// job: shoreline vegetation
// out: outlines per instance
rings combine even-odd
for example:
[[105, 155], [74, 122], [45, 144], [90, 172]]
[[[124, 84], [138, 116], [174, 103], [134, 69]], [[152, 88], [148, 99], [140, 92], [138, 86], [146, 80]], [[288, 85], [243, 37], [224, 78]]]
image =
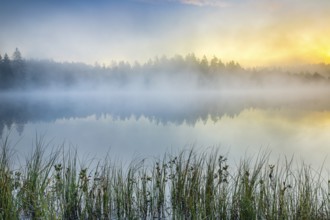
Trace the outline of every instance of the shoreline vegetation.
[[[274, 165], [269, 161], [270, 153], [261, 151], [255, 158], [242, 158], [236, 167], [230, 166], [226, 157], [216, 150], [200, 152], [193, 149], [177, 153], [173, 155], [167, 154], [163, 155], [162, 159], [150, 159], [134, 160], [126, 167], [112, 161], [111, 155], [99, 160], [94, 168], [79, 165], [79, 159], [76, 152], [59, 147], [46, 154], [49, 150], [43, 138], [36, 138], [34, 149], [25, 162], [15, 160], [16, 156], [13, 148], [9, 145], [9, 137], [3, 137], [0, 148], [0, 219], [330, 219], [330, 208], [329, 181], [327, 177], [322, 176], [323, 168], [316, 170], [303, 163], [297, 168], [293, 164], [293, 159], [281, 158]], [[21, 167], [15, 168], [19, 163]]]

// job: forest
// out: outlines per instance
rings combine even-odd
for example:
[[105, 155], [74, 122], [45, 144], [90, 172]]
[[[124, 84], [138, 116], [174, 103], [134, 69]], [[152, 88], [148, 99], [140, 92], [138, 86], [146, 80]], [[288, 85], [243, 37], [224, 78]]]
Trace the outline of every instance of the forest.
[[330, 64], [323, 64], [303, 65], [295, 67], [265, 67], [245, 68], [235, 61], [225, 62], [215, 56], [211, 60], [206, 57], [199, 58], [193, 54], [187, 54], [186, 56], [176, 55], [169, 58], [165, 56], [153, 58], [144, 63], [135, 62], [132, 64], [125, 61], [113, 62], [109, 66], [96, 64], [92, 65], [74, 62], [58, 62], [50, 60], [41, 60], [25, 59], [17, 47], [11, 57], [6, 53], [0, 56], [0, 91], [19, 90], [24, 91], [34, 89], [87, 89], [103, 88], [112, 89], [157, 90], [177, 90], [182, 91], [196, 89], [218, 90], [225, 89], [286, 88], [291, 88], [295, 86], [307, 85], [324, 84], [328, 84], [330, 76]]
[[[267, 67], [245, 68], [235, 61], [226, 63], [216, 57], [209, 60], [205, 56], [201, 59], [193, 55], [154, 58], [145, 63], [114, 62], [110, 66], [26, 59], [17, 48], [11, 57], [6, 54], [0, 57], [0, 95], [2, 106], [0, 110], [0, 137], [4, 137], [0, 143], [0, 219], [149, 219], [153, 218], [206, 219], [329, 219], [330, 214], [329, 206], [323, 204], [329, 203], [328, 179], [322, 177], [323, 170], [315, 170], [303, 163], [299, 169], [293, 166], [293, 159], [282, 161], [274, 165], [269, 163], [270, 153], [261, 153], [257, 155], [256, 162], [252, 163], [250, 158], [243, 158], [237, 166], [228, 166], [226, 158], [217, 151], [199, 154], [193, 150], [152, 160], [149, 164], [142, 162], [132, 163], [126, 168], [110, 161], [107, 156], [94, 167], [78, 167], [78, 156], [60, 148], [45, 157], [42, 139], [36, 139], [35, 149], [23, 165], [24, 169], [15, 169], [10, 165], [21, 162], [13, 160], [6, 134], [15, 129], [21, 137], [26, 124], [40, 122], [49, 123], [61, 119], [86, 118], [92, 115], [96, 117], [108, 116], [117, 119], [124, 119], [144, 117], [151, 121], [165, 125], [170, 122], [176, 125], [188, 124], [192, 126], [200, 120], [206, 122], [210, 117], [214, 122], [223, 117], [234, 117], [247, 108], [266, 109], [294, 109], [306, 109], [319, 112], [330, 111], [329, 101], [330, 65], [322, 64], [307, 65], [296, 67]], [[107, 95], [93, 94], [94, 91]]]

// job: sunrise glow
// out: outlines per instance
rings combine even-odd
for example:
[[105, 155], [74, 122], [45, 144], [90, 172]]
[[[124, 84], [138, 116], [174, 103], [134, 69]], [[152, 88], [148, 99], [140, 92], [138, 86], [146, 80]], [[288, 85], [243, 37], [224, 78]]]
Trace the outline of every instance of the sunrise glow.
[[133, 63], [135, 61], [144, 62], [157, 56], [172, 56], [176, 54], [185, 55], [189, 53], [194, 53], [200, 57], [204, 55], [210, 57], [216, 56], [225, 61], [235, 60], [245, 66], [256, 66], [305, 63], [330, 63], [330, 46], [328, 24], [330, 17], [330, 2], [321, 0], [312, 1], [264, 0], [249, 1], [245, 0], [233, 1], [224, 0], [220, 1], [210, 0], [176, 0], [172, 1], [166, 0], [153, 1], [147, 0], [128, 0], [124, 1], [102, 1], [95, 3], [84, 1], [72, 1], [71, 5], [58, 2], [39, 4], [35, 2], [21, 4], [7, 3], [0, 8], [1, 16], [0, 50], [4, 53], [18, 46], [28, 58], [47, 58], [62, 61], [84, 62], [92, 64], [96, 62], [109, 64], [113, 61], [125, 60]]

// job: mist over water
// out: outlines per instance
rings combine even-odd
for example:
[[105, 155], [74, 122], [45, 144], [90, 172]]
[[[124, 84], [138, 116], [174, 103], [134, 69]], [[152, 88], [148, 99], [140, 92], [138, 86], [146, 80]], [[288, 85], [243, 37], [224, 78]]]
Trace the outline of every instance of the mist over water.
[[329, 79], [330, 73], [328, 65], [315, 65], [316, 72], [310, 71], [274, 69], [245, 69], [235, 62], [225, 64], [216, 58], [209, 62], [205, 58], [200, 60], [190, 54], [187, 58], [177, 57], [153, 61], [143, 65], [122, 63], [109, 67], [90, 66], [82, 64], [57, 63], [49, 61], [24, 61], [11, 64], [11, 74], [1, 74], [7, 83], [0, 93], [1, 102], [0, 117], [0, 131], [3, 137], [9, 134], [19, 152], [30, 152], [33, 141], [37, 135], [45, 136], [55, 147], [63, 144], [76, 147], [80, 155], [90, 155], [101, 158], [108, 152], [121, 158], [128, 160], [137, 155], [143, 157], [159, 155], [165, 152], [194, 147], [201, 150], [205, 150], [211, 147], [220, 148], [238, 158], [246, 153], [255, 154], [261, 149], [269, 149], [277, 154], [294, 155], [308, 159], [312, 162], [319, 162], [321, 157], [328, 154], [330, 124]]
[[61, 119], [80, 118], [88, 117], [94, 115], [98, 117], [109, 115], [114, 118], [120, 120], [124, 120], [133, 117], [139, 118], [144, 117], [155, 122], [165, 124], [169, 122], [179, 125], [183, 123], [186, 123], [192, 126], [199, 120], [206, 121], [209, 117], [215, 122], [222, 118], [223, 116], [236, 117], [243, 111], [247, 109], [275, 110], [306, 111], [328, 111], [330, 107], [328, 100], [329, 91], [325, 88], [316, 88], [313, 90], [307, 91], [303, 89], [297, 90], [266, 90], [262, 89], [248, 90], [204, 91], [199, 90], [179, 91], [168, 89], [168, 92], [155, 90], [155, 91], [138, 90], [96, 91], [83, 92], [75, 91], [61, 93], [55, 90], [51, 91], [45, 91], [18, 93], [9, 93], [1, 94], [2, 106], [0, 117], [2, 130], [6, 125], [9, 129], [12, 124], [23, 125], [29, 122], [38, 122], [42, 121], [51, 122]]
[[55, 146], [64, 143], [76, 147], [80, 154], [100, 158], [107, 152], [129, 161], [134, 156], [145, 157], [159, 155], [165, 152], [194, 147], [200, 150], [215, 147], [238, 158], [246, 153], [253, 154], [262, 149], [268, 149], [278, 154], [295, 155], [315, 161], [329, 153], [328, 148], [330, 141], [328, 137], [330, 126], [330, 104], [328, 100], [328, 93], [324, 89], [322, 92], [306, 93], [296, 92], [252, 91], [248, 92], [236, 91], [217, 92], [191, 91], [185, 93], [173, 92], [130, 92], [120, 91], [109, 93], [102, 92], [58, 94], [54, 93], [8, 94], [2, 96], [1, 121], [1, 129], [4, 136], [9, 132], [12, 139], [19, 140], [15, 146], [21, 152], [29, 153], [36, 134], [43, 135]]

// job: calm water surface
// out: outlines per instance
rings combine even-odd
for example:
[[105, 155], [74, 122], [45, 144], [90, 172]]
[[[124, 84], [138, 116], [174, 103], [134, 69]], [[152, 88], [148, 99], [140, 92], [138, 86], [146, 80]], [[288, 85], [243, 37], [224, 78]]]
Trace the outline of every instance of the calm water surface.
[[286, 91], [261, 93], [256, 91], [242, 92], [236, 91], [228, 92], [161, 92], [147, 91], [149, 92], [73, 93], [37, 93], [22, 94], [14, 93], [1, 95], [2, 104], [0, 112], [0, 131], [4, 137], [9, 134], [11, 143], [22, 156], [30, 152], [37, 135], [44, 136], [46, 142], [53, 146], [64, 144], [68, 146], [76, 147], [81, 158], [102, 158], [108, 153], [114, 158], [122, 160], [130, 160], [135, 157], [150, 157], [159, 156], [166, 152], [177, 152], [181, 149], [193, 147], [203, 150], [211, 148], [220, 148], [220, 152], [238, 160], [243, 154], [254, 155], [261, 149], [270, 149], [275, 155], [282, 154], [289, 156], [294, 155], [311, 163], [321, 163], [330, 152], [330, 103], [325, 93], [290, 93]]

